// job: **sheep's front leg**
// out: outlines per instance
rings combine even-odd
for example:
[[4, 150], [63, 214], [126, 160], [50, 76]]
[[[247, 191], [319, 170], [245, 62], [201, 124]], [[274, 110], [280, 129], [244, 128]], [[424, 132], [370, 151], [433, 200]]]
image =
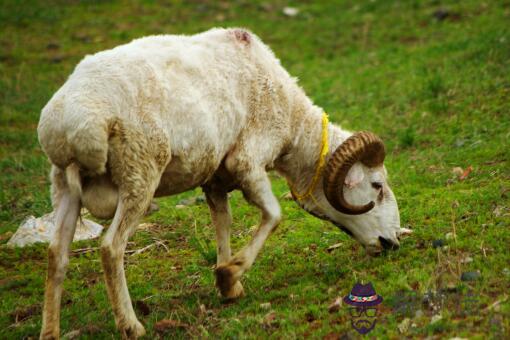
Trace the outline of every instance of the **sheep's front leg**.
[[[230, 228], [232, 223], [232, 219], [229, 202], [228, 201], [228, 195], [226, 191], [210, 190], [204, 190], [211, 215], [212, 220], [216, 230], [217, 252], [217, 267], [227, 263], [231, 259], [230, 236]], [[222, 295], [228, 298], [235, 298], [244, 295], [244, 291], [241, 283], [238, 280], [235, 285], [231, 287], [228, 291], [222, 291]]]
[[42, 327], [40, 335], [40, 339], [58, 339], [60, 331], [60, 308], [62, 289], [62, 285], [69, 259], [69, 247], [73, 239], [80, 208], [80, 200], [78, 196], [73, 196], [66, 188], [62, 193], [56, 211], [56, 230], [48, 250], [48, 267], [45, 292]]
[[242, 190], [247, 199], [261, 210], [262, 215], [260, 224], [248, 245], [241, 250], [231, 259], [226, 263], [219, 266], [216, 270], [217, 284], [223, 296], [228, 297], [233, 297], [228, 295], [238, 283], [243, 273], [251, 267], [267, 238], [274, 229], [279, 224], [281, 217], [281, 210], [278, 202], [271, 189], [271, 184], [266, 172], [262, 169], [258, 169], [252, 171], [243, 178]]

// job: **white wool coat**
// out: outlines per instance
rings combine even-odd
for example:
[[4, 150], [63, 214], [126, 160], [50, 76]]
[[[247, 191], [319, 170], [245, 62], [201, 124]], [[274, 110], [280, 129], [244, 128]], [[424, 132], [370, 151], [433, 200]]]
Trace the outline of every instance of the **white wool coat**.
[[[111, 167], [127, 166], [116, 163], [145, 162], [144, 157], [159, 159], [163, 168], [155, 196], [175, 194], [204, 184], [209, 181], [225, 159], [228, 171], [242, 179], [242, 173], [255, 165], [270, 169], [278, 165], [281, 171], [295, 182], [308, 181], [308, 173], [313, 174], [316, 159], [304, 159], [293, 152], [315, 155], [320, 140], [308, 136], [320, 136], [322, 110], [313, 105], [296, 82], [285, 70], [269, 48], [253, 34], [243, 29], [213, 29], [200, 34], [189, 36], [162, 35], [146, 37], [84, 58], [42, 111], [38, 129], [40, 142], [45, 152], [56, 167], [63, 169], [73, 162], [77, 162], [84, 173], [96, 176], [107, 172], [107, 160]], [[119, 151], [129, 145], [144, 139], [146, 152]], [[121, 171], [111, 171], [110, 175], [114, 185], [122, 186]], [[330, 134], [332, 144], [338, 144], [338, 133], [349, 135], [337, 129]], [[93, 197], [83, 202], [93, 213]], [[127, 152], [138, 159], [129, 160], [123, 155]], [[54, 188], [53, 200], [58, 201], [58, 194]], [[105, 178], [97, 177], [103, 188]], [[228, 163], [227, 155], [232, 155], [232, 162]], [[122, 139], [118, 135], [117, 130], [122, 130]], [[113, 164], [114, 158], [123, 160]], [[113, 214], [113, 205], [107, 215]]]

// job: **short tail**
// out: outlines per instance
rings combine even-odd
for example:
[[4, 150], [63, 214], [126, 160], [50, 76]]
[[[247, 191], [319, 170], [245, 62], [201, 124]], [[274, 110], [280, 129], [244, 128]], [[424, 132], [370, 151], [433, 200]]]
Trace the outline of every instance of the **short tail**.
[[82, 187], [79, 170], [80, 171], [79, 167], [76, 163], [72, 163], [65, 169], [66, 179], [71, 195], [81, 197], [82, 195]]

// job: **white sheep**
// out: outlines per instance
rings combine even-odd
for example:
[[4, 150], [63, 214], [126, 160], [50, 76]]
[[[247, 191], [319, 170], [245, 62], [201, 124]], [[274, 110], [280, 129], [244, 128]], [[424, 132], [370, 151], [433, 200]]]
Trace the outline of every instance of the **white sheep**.
[[[401, 230], [396, 200], [386, 181], [386, 172], [383, 167], [384, 149], [381, 139], [368, 132], [351, 134], [329, 123], [322, 109], [315, 106], [280, 64], [270, 49], [253, 34], [243, 29], [214, 29], [191, 36], [164, 35], [147, 37], [85, 58], [43, 109], [38, 128], [40, 144], [52, 163], [52, 201], [57, 214], [57, 230], [50, 246], [41, 338], [58, 338], [61, 292], [68, 259], [68, 253], [80, 207], [85, 206], [95, 217], [114, 218], [101, 244], [101, 257], [107, 288], [117, 327], [124, 338], [136, 338], [146, 332], [133, 311], [124, 272], [123, 257], [127, 242], [153, 197], [172, 195], [202, 186], [210, 209], [217, 236], [217, 285], [224, 298], [236, 298], [244, 294], [240, 279], [243, 273], [250, 268], [268, 236], [280, 222], [280, 206], [272, 191], [267, 172], [274, 169], [286, 178], [296, 200], [305, 210], [342, 228], [363, 244], [369, 253], [378, 253], [383, 248], [397, 247]], [[261, 210], [261, 222], [250, 243], [232, 257], [229, 240], [231, 216], [226, 193], [239, 188], [248, 200]]]

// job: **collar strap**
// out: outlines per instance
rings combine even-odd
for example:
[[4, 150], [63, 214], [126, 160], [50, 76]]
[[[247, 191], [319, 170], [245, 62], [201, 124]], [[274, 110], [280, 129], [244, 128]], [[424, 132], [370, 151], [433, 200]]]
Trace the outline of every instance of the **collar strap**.
[[324, 111], [322, 118], [322, 137], [320, 155], [319, 159], [317, 163], [315, 174], [308, 188], [304, 193], [300, 194], [296, 192], [291, 188], [292, 195], [294, 196], [297, 201], [301, 201], [310, 196], [311, 196], [316, 186], [326, 162], [326, 156], [328, 153], [329, 148], [328, 143], [328, 125], [329, 121], [328, 116]]

